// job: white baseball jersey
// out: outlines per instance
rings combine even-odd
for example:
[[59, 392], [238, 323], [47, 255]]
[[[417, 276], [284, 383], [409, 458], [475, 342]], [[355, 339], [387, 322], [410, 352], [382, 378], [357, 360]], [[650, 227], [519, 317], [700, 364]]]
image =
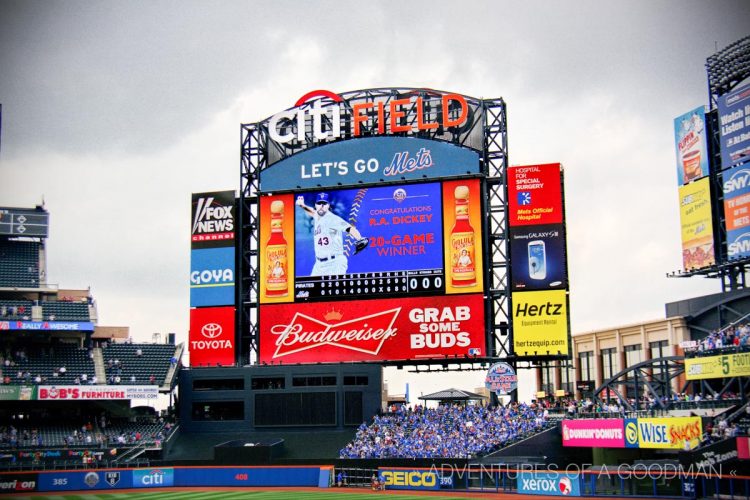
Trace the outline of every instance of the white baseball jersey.
[[325, 215], [321, 216], [315, 215], [314, 234], [315, 255], [317, 259], [326, 259], [331, 257], [343, 256], [344, 249], [343, 244], [343, 234], [350, 226], [350, 224], [338, 216], [328, 211]]

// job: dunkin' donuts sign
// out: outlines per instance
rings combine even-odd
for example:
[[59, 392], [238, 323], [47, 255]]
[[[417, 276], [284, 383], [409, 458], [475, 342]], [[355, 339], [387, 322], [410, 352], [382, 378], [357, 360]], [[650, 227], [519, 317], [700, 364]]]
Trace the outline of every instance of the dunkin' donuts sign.
[[390, 300], [351, 301], [335, 303], [281, 305], [268, 305], [260, 310], [260, 361], [292, 363], [361, 361], [413, 360], [443, 358], [447, 356], [484, 356], [486, 352], [484, 329], [483, 295], [479, 294], [468, 295]]

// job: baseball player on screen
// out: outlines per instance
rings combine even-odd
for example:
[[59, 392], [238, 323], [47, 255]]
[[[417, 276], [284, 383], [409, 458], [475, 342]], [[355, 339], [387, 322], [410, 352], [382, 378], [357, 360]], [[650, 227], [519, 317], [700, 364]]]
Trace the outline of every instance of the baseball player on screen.
[[321, 276], [346, 274], [348, 266], [348, 261], [344, 251], [343, 233], [347, 233], [356, 239], [355, 254], [364, 249], [369, 241], [361, 236], [360, 232], [351, 224], [330, 211], [329, 195], [323, 192], [318, 194], [314, 208], [305, 205], [303, 196], [298, 196], [295, 204], [314, 220], [314, 235], [313, 233], [315, 256], [315, 262], [310, 276]]

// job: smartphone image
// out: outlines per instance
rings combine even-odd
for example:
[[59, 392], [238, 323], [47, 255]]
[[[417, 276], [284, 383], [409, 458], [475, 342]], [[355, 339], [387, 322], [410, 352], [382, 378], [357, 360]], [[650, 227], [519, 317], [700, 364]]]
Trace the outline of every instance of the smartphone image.
[[540, 240], [528, 242], [528, 262], [529, 276], [531, 279], [542, 280], [546, 278], [546, 254], [544, 241]]

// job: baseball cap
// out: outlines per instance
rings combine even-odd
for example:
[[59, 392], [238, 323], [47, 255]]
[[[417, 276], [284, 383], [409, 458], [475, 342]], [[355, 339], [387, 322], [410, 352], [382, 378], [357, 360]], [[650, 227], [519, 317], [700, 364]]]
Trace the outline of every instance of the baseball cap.
[[321, 203], [323, 203], [330, 204], [329, 197], [328, 193], [322, 192], [320, 193], [319, 193], [316, 200], [316, 204]]

